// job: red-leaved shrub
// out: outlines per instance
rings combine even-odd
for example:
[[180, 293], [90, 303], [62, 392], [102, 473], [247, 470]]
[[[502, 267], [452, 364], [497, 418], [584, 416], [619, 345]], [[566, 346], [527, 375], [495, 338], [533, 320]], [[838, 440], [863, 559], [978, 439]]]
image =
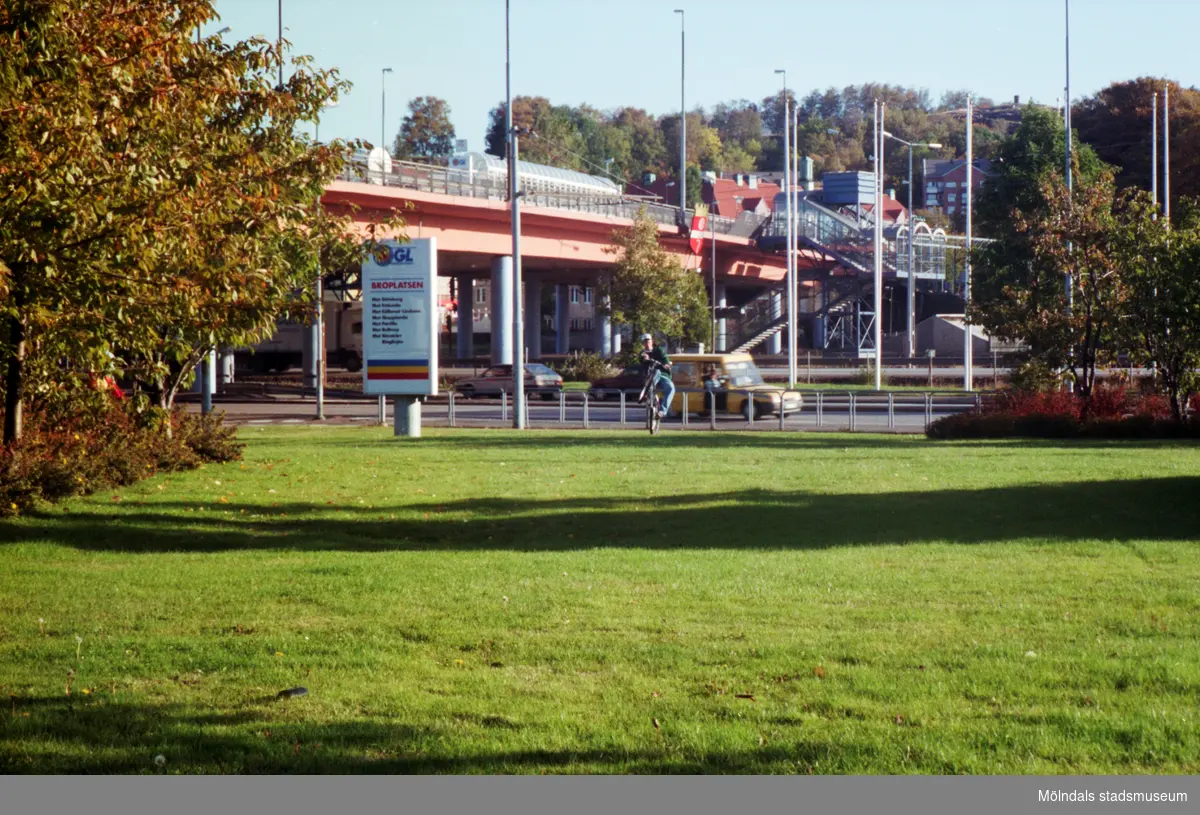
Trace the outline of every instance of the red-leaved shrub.
[[[205, 417], [177, 411], [168, 417], [138, 416], [129, 403], [106, 399], [106, 404], [90, 405], [69, 417], [32, 411], [25, 416], [21, 441], [0, 448], [0, 518], [33, 508], [40, 501], [53, 501], [76, 495], [85, 495], [106, 487], [128, 485], [159, 472], [192, 469], [203, 463], [240, 460], [243, 445], [235, 439], [236, 429], [223, 424], [216, 414]], [[164, 421], [170, 421], [173, 433], [167, 435]]]

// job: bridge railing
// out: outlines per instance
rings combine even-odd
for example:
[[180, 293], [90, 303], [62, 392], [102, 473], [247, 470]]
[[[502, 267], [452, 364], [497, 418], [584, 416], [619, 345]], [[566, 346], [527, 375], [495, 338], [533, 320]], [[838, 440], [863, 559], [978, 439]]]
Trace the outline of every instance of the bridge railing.
[[[433, 193], [499, 201], [508, 200], [507, 181], [489, 177], [485, 173], [403, 161], [393, 161], [389, 171], [369, 169], [365, 158], [355, 157], [348, 163], [339, 176], [339, 180], [369, 183]], [[522, 197], [526, 205], [586, 213], [632, 220], [643, 207], [647, 215], [657, 223], [674, 226], [680, 223], [680, 211], [678, 207], [621, 196], [572, 192], [550, 192], [523, 188]], [[748, 237], [759, 227], [757, 222], [711, 215], [709, 228], [718, 234]], [[689, 210], [686, 221], [690, 224], [692, 214]]]

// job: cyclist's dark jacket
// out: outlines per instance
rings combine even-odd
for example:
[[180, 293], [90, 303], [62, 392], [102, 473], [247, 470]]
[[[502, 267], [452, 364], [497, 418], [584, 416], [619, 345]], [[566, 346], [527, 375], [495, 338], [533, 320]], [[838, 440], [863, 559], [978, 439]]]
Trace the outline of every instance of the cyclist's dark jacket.
[[[664, 347], [655, 345], [648, 353], [651, 359], [655, 360], [664, 366], [671, 364]], [[670, 370], [664, 367], [657, 372], [661, 376], [671, 380], [671, 374]], [[649, 372], [649, 363], [642, 361], [642, 375], [644, 376]], [[646, 353], [643, 348], [643, 353]]]

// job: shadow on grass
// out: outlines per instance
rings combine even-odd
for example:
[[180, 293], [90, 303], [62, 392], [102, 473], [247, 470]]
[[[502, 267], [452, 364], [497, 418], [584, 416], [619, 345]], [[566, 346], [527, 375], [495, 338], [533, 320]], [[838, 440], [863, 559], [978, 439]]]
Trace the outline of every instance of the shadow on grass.
[[990, 489], [848, 494], [755, 490], [656, 497], [588, 497], [561, 499], [482, 498], [440, 503], [417, 503], [371, 508], [298, 503], [274, 505], [235, 502], [215, 505], [204, 512], [186, 512], [183, 504], [164, 502], [94, 511], [47, 512], [0, 528], [0, 545], [45, 539], [84, 550], [140, 552], [253, 550], [434, 551], [444, 550], [563, 551], [599, 548], [795, 550], [940, 541], [964, 544], [1033, 538], [1055, 541], [1200, 540], [1200, 476], [999, 487]]
[[[647, 736], [637, 748], [599, 748], [584, 735], [578, 749], [506, 749], [505, 740], [528, 745], [528, 734], [513, 736], [512, 731], [527, 728], [502, 717], [481, 717], [463, 723], [457, 716], [436, 727], [418, 727], [395, 721], [307, 722], [302, 704], [254, 706], [242, 710], [200, 713], [180, 704], [149, 705], [96, 700], [86, 704], [43, 706], [29, 710], [30, 716], [7, 728], [5, 744], [0, 744], [0, 773], [158, 773], [154, 760], [160, 754], [167, 760], [161, 772], [274, 774], [459, 773], [706, 773], [805, 772], [815, 766], [824, 771], [851, 771], [877, 763], [876, 751], [847, 741], [808, 741], [797, 731], [786, 744], [743, 751], [714, 751], [701, 754], [675, 746], [671, 730], [655, 731], [646, 720]], [[961, 772], [938, 761], [931, 772]], [[13, 708], [18, 718], [27, 710], [18, 699]]]

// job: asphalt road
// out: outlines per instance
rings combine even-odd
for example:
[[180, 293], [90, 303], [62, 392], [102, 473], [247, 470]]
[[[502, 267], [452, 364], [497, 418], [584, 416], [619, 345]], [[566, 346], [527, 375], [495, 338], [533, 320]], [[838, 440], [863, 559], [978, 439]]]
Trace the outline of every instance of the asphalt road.
[[[785, 430], [844, 430], [922, 433], [928, 420], [975, 408], [975, 397], [958, 393], [935, 394], [929, 404], [924, 393], [895, 393], [889, 410], [888, 396], [865, 392], [854, 394], [853, 417], [849, 393], [807, 392], [802, 412], [785, 417]], [[536, 428], [564, 428], [644, 429], [645, 409], [628, 399], [625, 409], [625, 423], [621, 423], [621, 407], [615, 399], [598, 402], [590, 399], [585, 408], [582, 394], [570, 394], [562, 405], [557, 401], [530, 400], [527, 425]], [[229, 421], [247, 426], [316, 424], [314, 398], [283, 397], [272, 400], [238, 401], [217, 400], [214, 407], [225, 412]], [[453, 425], [461, 427], [509, 427], [512, 421], [511, 406], [495, 399], [457, 399], [454, 404]], [[330, 399], [325, 402], [326, 424], [378, 424], [378, 400]], [[739, 415], [720, 416], [715, 423], [718, 430], [779, 430], [778, 416], [762, 417], [751, 423]], [[427, 426], [450, 426], [451, 420], [449, 400], [441, 396], [422, 406], [422, 423]], [[686, 425], [677, 416], [663, 421], [664, 430], [709, 430], [712, 426], [709, 419], [693, 413]], [[386, 409], [386, 424], [391, 424], [393, 414], [390, 402]], [[189, 403], [188, 410], [199, 410], [198, 404]]]

